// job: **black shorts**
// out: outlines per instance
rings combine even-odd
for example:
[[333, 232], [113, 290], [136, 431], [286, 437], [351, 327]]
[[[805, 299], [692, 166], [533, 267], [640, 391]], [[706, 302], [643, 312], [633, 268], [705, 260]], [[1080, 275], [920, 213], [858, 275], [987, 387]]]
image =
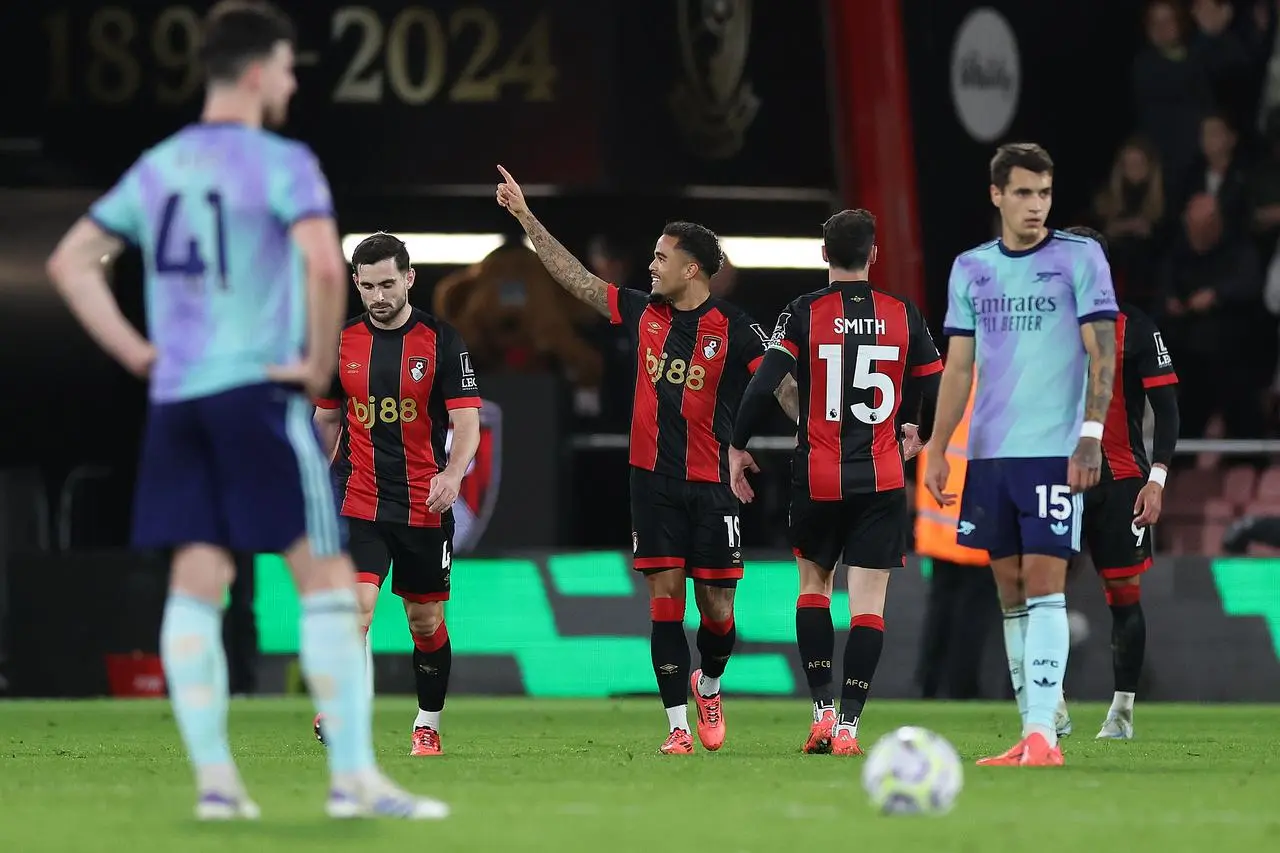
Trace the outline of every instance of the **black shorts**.
[[679, 568], [696, 580], [713, 585], [732, 587], [744, 575], [737, 499], [726, 484], [691, 482], [632, 467], [630, 482], [634, 567], [637, 571], [650, 572]]
[[905, 489], [849, 495], [839, 501], [814, 501], [804, 492], [793, 492], [789, 515], [791, 545], [796, 556], [808, 560], [829, 571], [841, 564], [873, 569], [901, 568], [905, 561], [906, 536], [909, 520]]
[[349, 518], [343, 518], [348, 527], [348, 549], [355, 566], [358, 582], [381, 586], [394, 565], [393, 592], [405, 600], [417, 603], [448, 600], [450, 596], [450, 578], [453, 549], [453, 521], [451, 512], [446, 514], [441, 527], [419, 527]]
[[1152, 532], [1149, 528], [1138, 528], [1133, 524], [1135, 504], [1139, 493], [1147, 482], [1141, 478], [1128, 478], [1101, 483], [1085, 493], [1083, 525], [1084, 536], [1096, 569], [1103, 578], [1126, 578], [1142, 574], [1151, 566], [1153, 553]]

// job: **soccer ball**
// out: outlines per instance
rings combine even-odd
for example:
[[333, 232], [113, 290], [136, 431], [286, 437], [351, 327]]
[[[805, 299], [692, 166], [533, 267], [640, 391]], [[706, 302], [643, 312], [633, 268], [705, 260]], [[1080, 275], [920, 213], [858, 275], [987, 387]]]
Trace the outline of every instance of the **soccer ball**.
[[864, 764], [862, 776], [863, 785], [874, 806], [884, 814], [944, 814], [950, 810], [963, 785], [962, 766], [958, 755], [950, 743], [938, 734], [923, 728], [907, 726], [883, 736], [871, 749]]

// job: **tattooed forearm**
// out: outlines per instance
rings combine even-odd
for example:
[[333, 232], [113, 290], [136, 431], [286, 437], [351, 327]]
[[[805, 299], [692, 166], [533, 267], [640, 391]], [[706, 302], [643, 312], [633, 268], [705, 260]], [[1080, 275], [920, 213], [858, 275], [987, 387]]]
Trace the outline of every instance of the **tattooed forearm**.
[[1115, 323], [1108, 320], [1089, 323], [1086, 327], [1085, 345], [1089, 355], [1089, 377], [1086, 389], [1085, 408], [1085, 421], [1104, 421], [1111, 400], [1114, 382], [1116, 350]]
[[587, 270], [527, 209], [519, 215], [518, 219], [536, 250], [539, 259], [550, 274], [564, 289], [576, 298], [593, 307], [606, 318], [610, 316], [606, 284]]
[[799, 418], [798, 393], [798, 385], [793, 375], [788, 373], [779, 384], [775, 390], [775, 397], [790, 420], [798, 424]]

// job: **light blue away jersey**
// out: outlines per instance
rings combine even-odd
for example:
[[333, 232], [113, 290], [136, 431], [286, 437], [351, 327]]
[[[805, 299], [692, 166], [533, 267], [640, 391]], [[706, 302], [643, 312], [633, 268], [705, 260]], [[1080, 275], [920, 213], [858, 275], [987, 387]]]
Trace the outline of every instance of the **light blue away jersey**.
[[1118, 311], [1109, 266], [1099, 245], [1088, 238], [1053, 230], [1043, 242], [1028, 250], [1012, 251], [997, 239], [957, 256], [951, 272], [944, 334], [975, 336], [976, 395], [969, 436], [969, 458], [1069, 457], [1078, 441], [1083, 412], [1088, 357], [1081, 340], [1079, 325], [1095, 320], [1116, 318]]
[[140, 247], [145, 265], [145, 296], [148, 336], [159, 352], [151, 377], [151, 400], [161, 402], [191, 399], [265, 381], [267, 366], [299, 360], [305, 344], [307, 312], [303, 258], [290, 237], [291, 225], [306, 218], [333, 216], [330, 189], [315, 157], [304, 144], [238, 124], [192, 124], [143, 154], [107, 194], [91, 207], [89, 215], [100, 227]]

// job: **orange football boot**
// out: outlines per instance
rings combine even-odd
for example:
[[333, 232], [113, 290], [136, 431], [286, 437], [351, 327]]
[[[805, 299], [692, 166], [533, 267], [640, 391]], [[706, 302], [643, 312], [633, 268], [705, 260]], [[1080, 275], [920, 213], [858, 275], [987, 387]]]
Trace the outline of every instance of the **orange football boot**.
[[831, 754], [839, 756], [854, 756], [863, 754], [853, 729], [847, 726], [836, 726], [831, 742]]
[[691, 674], [691, 687], [698, 714], [697, 725], [697, 732], [700, 742], [706, 750], [713, 751], [720, 749], [724, 742], [726, 729], [719, 693], [711, 697], [705, 697], [700, 694], [698, 686], [702, 671], [698, 669]]
[[420, 726], [414, 728], [410, 756], [429, 756], [442, 754], [442, 748], [439, 733], [435, 730], [426, 726]]
[[688, 755], [694, 752], [693, 740], [689, 732], [683, 729], [676, 729], [671, 731], [667, 739], [660, 748], [661, 753], [668, 755]]
[[1026, 747], [1026, 738], [1023, 738], [1007, 751], [998, 755], [981, 758], [976, 761], [977, 766], [1020, 766]]
[[1064, 757], [1059, 745], [1050, 746], [1046, 738], [1038, 732], [1034, 732], [1024, 740], [1025, 747], [1020, 764], [1025, 767], [1032, 766], [1064, 766]]
[[803, 749], [805, 754], [830, 754], [832, 750], [832, 737], [837, 719], [834, 707], [824, 707], [819, 711], [815, 706], [815, 714], [816, 718], [812, 725], [808, 738]]

